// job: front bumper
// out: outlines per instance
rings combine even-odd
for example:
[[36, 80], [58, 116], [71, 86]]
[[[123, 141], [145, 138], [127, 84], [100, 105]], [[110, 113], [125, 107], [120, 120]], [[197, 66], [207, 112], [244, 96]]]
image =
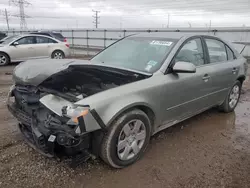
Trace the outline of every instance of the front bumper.
[[70, 129], [65, 129], [66, 125], [58, 125], [51, 128], [47, 125], [45, 121], [38, 123], [36, 116], [32, 116], [24, 111], [20, 109], [15, 101], [15, 97], [13, 95], [13, 89], [12, 87], [8, 95], [7, 107], [12, 114], [19, 122], [18, 127], [23, 135], [26, 142], [33, 148], [43, 155], [47, 157], [52, 157], [56, 155], [68, 155], [72, 156], [80, 153], [89, 150], [90, 146], [91, 134], [87, 132], [78, 135], [71, 131], [66, 131]]
[[33, 134], [34, 130], [32, 128], [32, 118], [27, 115], [27, 114], [16, 108], [15, 108], [13, 104], [8, 103], [7, 106], [9, 110], [15, 118], [19, 121], [18, 126], [18, 127], [20, 131], [23, 135], [26, 142], [27, 143], [34, 149], [36, 150], [43, 155], [47, 157], [53, 157], [54, 155], [54, 144], [52, 141], [50, 144], [46, 144], [50, 147], [46, 147], [45, 144], [46, 143], [45, 138], [42, 134], [40, 136], [36, 137], [35, 138], [35, 134]]
[[[79, 137], [73, 137], [66, 132], [64, 132], [61, 130], [51, 130], [44, 127], [38, 127], [36, 124], [34, 119], [24, 112], [20, 110], [13, 104], [8, 103], [8, 109], [18, 121], [18, 127], [28, 145], [43, 155], [47, 157], [52, 157], [61, 155], [65, 155], [72, 156], [89, 149], [90, 145], [90, 141], [91, 135], [89, 134], [85, 134]], [[65, 139], [70, 139], [71, 145], [64, 146], [62, 143], [66, 143]]]

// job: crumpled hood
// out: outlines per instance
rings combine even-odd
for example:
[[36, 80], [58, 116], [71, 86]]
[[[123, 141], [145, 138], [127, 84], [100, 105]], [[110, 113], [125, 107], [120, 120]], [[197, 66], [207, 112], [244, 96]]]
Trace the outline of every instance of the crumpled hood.
[[[40, 84], [45, 80], [54, 74], [64, 70], [68, 68], [70, 64], [71, 64], [77, 60], [67, 59], [38, 59], [36, 60], [29, 60], [25, 62], [19, 64], [14, 70], [13, 75], [13, 79], [16, 84], [18, 84], [31, 85], [36, 86]], [[89, 61], [85, 60], [81, 60], [80, 64], [89, 64]]]
[[103, 70], [103, 71], [107, 70], [112, 71], [114, 71], [126, 74], [137, 74], [147, 76], [151, 76], [152, 74], [133, 70], [120, 68], [116, 67], [108, 66], [104, 64], [98, 64], [92, 63], [88, 60], [65, 59], [64, 59], [40, 59], [36, 60], [29, 60], [18, 65], [14, 70], [13, 75], [13, 79], [16, 84], [27, 85], [37, 86], [39, 85], [44, 81], [53, 75], [69, 68], [69, 66], [84, 66], [90, 68], [98, 68]]

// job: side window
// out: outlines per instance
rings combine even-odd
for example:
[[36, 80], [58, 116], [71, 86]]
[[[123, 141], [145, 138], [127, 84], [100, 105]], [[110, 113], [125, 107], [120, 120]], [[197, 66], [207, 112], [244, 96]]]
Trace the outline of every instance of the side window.
[[205, 39], [207, 45], [210, 61], [210, 63], [224, 62], [227, 61], [227, 56], [226, 49], [224, 43], [215, 39]]
[[227, 60], [230, 60], [228, 61], [233, 60], [234, 60], [234, 54], [231, 49], [227, 46], [226, 45], [227, 56]]
[[57, 42], [49, 38], [45, 37], [38, 36], [36, 37], [36, 41], [38, 44], [49, 43], [55, 43]]
[[35, 37], [31, 36], [27, 36], [29, 37], [24, 37], [20, 39], [17, 41], [20, 45], [29, 44], [35, 44], [36, 42], [35, 41]]
[[196, 66], [199, 66], [204, 64], [204, 57], [202, 45], [201, 40], [200, 38], [196, 38], [198, 39], [194, 39], [190, 40], [185, 44], [184, 45], [178, 53], [175, 58], [175, 62], [180, 61], [188, 62], [192, 63]]
[[49, 38], [49, 43], [58, 43], [58, 42], [54, 40]]

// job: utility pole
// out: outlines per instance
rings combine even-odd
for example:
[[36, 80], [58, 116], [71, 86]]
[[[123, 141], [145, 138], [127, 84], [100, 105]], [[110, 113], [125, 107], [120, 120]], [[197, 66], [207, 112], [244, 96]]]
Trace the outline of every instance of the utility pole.
[[19, 13], [18, 15], [14, 15], [12, 16], [19, 17], [20, 19], [20, 29], [22, 30], [27, 29], [27, 27], [26, 18], [30, 16], [28, 16], [26, 15], [24, 9], [25, 6], [29, 6], [31, 4], [28, 1], [24, 0], [10, 0], [10, 3], [14, 4], [14, 5], [19, 7]]
[[120, 16], [120, 29], [122, 29], [122, 16]]
[[211, 29], [212, 23], [210, 19], [209, 25], [209, 29]]
[[8, 30], [9, 32], [9, 15], [7, 11], [7, 9], [5, 9], [5, 17]]
[[9, 17], [10, 15], [8, 11], [7, 10], [6, 8], [3, 12], [3, 10], [0, 10], [0, 14], [5, 16], [5, 18], [7, 26], [8, 32], [9, 30]]
[[95, 28], [98, 28], [98, 24], [100, 24], [100, 22], [98, 20], [100, 17], [97, 15], [101, 12], [99, 11], [92, 10], [94, 13], [94, 17], [93, 15], [94, 20], [93, 23], [95, 24]]
[[169, 28], [170, 18], [170, 14], [168, 12], [168, 19], [167, 28]]

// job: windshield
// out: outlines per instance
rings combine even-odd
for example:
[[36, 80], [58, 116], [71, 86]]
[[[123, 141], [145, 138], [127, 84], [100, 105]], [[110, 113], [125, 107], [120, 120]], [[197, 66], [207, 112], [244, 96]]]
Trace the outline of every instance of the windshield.
[[15, 36], [10, 36], [5, 38], [2, 43], [3, 44], [8, 44], [15, 40], [20, 36], [16, 35], [13, 35]]
[[129, 37], [131, 38], [126, 38], [112, 45], [93, 58], [92, 61], [94, 63], [102, 63], [113, 66], [118, 67], [140, 71], [150, 73], [157, 71], [161, 66], [164, 60], [167, 56], [173, 47], [177, 40], [164, 38], [158, 39], [153, 38], [137, 37]]

